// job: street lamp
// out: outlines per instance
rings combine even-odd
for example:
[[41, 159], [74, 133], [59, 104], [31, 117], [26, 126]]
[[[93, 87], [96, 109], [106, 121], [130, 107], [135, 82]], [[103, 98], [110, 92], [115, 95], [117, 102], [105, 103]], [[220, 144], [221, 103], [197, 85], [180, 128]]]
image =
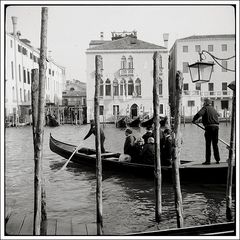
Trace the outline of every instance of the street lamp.
[[[229, 60], [233, 58], [235, 58], [235, 56], [229, 57], [230, 58], [221, 59], [216, 57], [207, 51], [205, 50], [201, 50], [203, 51], [199, 52], [200, 61], [197, 62], [192, 64], [188, 65], [192, 82], [195, 83], [195, 82], [202, 83], [208, 82], [210, 81], [213, 70], [214, 63], [209, 63], [202, 61], [207, 58], [206, 57], [204, 54], [205, 53], [211, 56], [214, 61], [220, 66], [228, 71], [236, 72], [234, 71], [236, 70], [232, 70], [225, 67], [221, 65], [218, 61], [219, 60]], [[203, 57], [204, 55], [204, 59]]]

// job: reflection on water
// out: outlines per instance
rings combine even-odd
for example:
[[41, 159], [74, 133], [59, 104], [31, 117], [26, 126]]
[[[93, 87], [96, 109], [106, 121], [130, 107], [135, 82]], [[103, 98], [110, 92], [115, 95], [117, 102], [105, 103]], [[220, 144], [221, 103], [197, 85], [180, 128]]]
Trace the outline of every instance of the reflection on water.
[[[58, 218], [67, 219], [71, 218], [75, 221], [81, 223], [96, 222], [96, 198], [95, 193], [96, 187], [95, 168], [69, 163], [66, 169], [59, 174], [54, 175], [63, 165], [66, 160], [50, 151], [48, 144], [50, 131], [56, 139], [73, 144], [88, 147], [94, 147], [94, 140], [93, 136], [84, 141], [82, 140], [88, 131], [90, 126], [77, 126], [66, 125], [55, 128], [45, 128], [44, 135], [44, 150], [43, 169], [46, 182], [47, 206], [47, 213], [49, 218]], [[108, 171], [103, 173], [103, 211], [104, 233], [108, 235], [116, 235], [133, 232], [148, 230], [172, 228], [176, 227], [176, 215], [174, 207], [174, 194], [172, 186], [166, 183], [162, 184], [162, 220], [160, 225], [155, 224], [155, 211], [154, 188], [153, 180], [114, 172]], [[32, 132], [30, 127], [6, 129], [5, 160], [5, 194], [6, 206], [18, 212], [33, 212], [33, 155]], [[225, 195], [226, 189], [224, 185], [202, 185], [190, 183], [181, 186], [183, 201], [184, 225], [188, 226], [221, 222], [226, 221], [225, 212]], [[182, 127], [183, 139], [181, 158], [200, 162], [204, 160], [205, 144], [202, 130], [191, 124]], [[117, 129], [112, 125], [107, 125], [104, 129], [106, 137], [106, 149], [121, 152], [125, 139], [124, 130]], [[230, 132], [230, 125], [222, 124], [220, 130], [220, 137], [228, 143]], [[222, 162], [227, 160], [228, 152], [223, 144], [219, 143]], [[138, 137], [144, 133], [145, 129], [133, 129], [134, 134]], [[235, 206], [235, 193], [233, 199], [233, 209]]]

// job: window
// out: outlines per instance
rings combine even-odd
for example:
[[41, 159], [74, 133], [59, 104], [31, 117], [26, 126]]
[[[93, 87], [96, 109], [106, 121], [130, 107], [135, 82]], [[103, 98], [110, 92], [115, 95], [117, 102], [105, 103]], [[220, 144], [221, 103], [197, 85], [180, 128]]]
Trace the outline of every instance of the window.
[[22, 48], [22, 54], [27, 56], [27, 49], [23, 47]]
[[18, 45], [18, 52], [22, 53], [21, 52], [21, 47], [22, 46]]
[[183, 85], [183, 90], [188, 90], [189, 88], [188, 89], [188, 85], [189, 84], [185, 83]]
[[30, 90], [28, 90], [28, 101], [30, 101]]
[[121, 69], [125, 69], [126, 67], [126, 57], [124, 56], [122, 56], [121, 61]]
[[228, 100], [222, 100], [221, 103], [221, 109], [227, 109], [227, 111], [229, 107], [229, 103]]
[[208, 50], [209, 52], [213, 52], [213, 45], [208, 45]]
[[24, 67], [23, 69], [23, 78], [25, 84], [26, 82], [26, 71]]
[[12, 79], [14, 79], [14, 70], [13, 61], [11, 61], [11, 69]]
[[24, 102], [26, 102], [26, 90], [24, 88]]
[[116, 79], [114, 79], [113, 84], [113, 94], [114, 96], [118, 96], [119, 94], [119, 89], [118, 80]]
[[22, 89], [20, 87], [20, 100], [22, 103]]
[[223, 95], [227, 95], [227, 82], [222, 82], [222, 87]]
[[222, 51], [227, 51], [227, 44], [222, 44]]
[[201, 50], [201, 49], [200, 45], [195, 45], [195, 50], [196, 52], [200, 52]]
[[122, 79], [120, 83], [120, 96], [126, 95], [126, 83], [125, 79]]
[[30, 84], [30, 74], [29, 70], [27, 70], [27, 74], [28, 84]]
[[196, 86], [196, 90], [201, 91], [201, 84], [200, 83], [196, 83], [195, 88]]
[[163, 114], [163, 104], [161, 104], [159, 105], [160, 109], [160, 114]]
[[227, 61], [225, 60], [222, 61], [222, 67], [223, 65], [222, 69], [222, 72], [227, 72]]
[[33, 55], [33, 58], [34, 62], [37, 62], [37, 59], [35, 55]]
[[119, 115], [119, 105], [113, 105], [113, 116], [115, 116]]
[[30, 53], [30, 59], [33, 59], [33, 55], [34, 54]]
[[208, 91], [210, 91], [210, 95], [214, 95], [214, 91], [213, 93], [214, 89], [214, 84], [212, 83], [208, 83]]
[[12, 95], [13, 99], [12, 97], [13, 101], [15, 101], [16, 97], [15, 96], [15, 89], [16, 88], [12, 87]]
[[131, 78], [128, 82], [128, 95], [130, 95], [128, 96], [133, 95], [134, 87], [133, 81]]
[[52, 71], [52, 76], [54, 76], [54, 71]]
[[136, 95], [139, 96], [141, 96], [141, 81], [138, 77], [135, 82]]
[[159, 95], [162, 95], [162, 79], [160, 79], [159, 88]]
[[99, 107], [99, 115], [102, 115], [103, 117], [104, 113], [104, 107], [105, 106], [101, 105]]
[[105, 95], [107, 96], [111, 96], [111, 83], [109, 79], [107, 79], [105, 83], [106, 84], [105, 87]]
[[188, 62], [183, 62], [183, 73], [188, 73]]
[[189, 100], [188, 103], [188, 107], [194, 107], [195, 105], [195, 101], [193, 100]]
[[103, 96], [103, 80], [101, 78], [100, 82], [100, 86], [99, 86], [100, 88], [99, 91], [100, 89], [99, 96]]
[[188, 46], [183, 46], [183, 52], [188, 52]]
[[51, 75], [51, 69], [49, 69], [49, 75]]
[[19, 80], [21, 83], [21, 65], [19, 63]]
[[132, 56], [129, 56], [128, 61], [128, 67], [129, 69], [133, 69], [133, 60]]

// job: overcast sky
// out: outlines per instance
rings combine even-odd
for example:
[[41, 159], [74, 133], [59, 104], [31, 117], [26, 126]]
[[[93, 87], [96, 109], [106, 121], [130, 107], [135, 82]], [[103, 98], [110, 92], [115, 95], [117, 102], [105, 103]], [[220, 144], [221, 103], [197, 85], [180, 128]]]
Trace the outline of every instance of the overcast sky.
[[[213, 5], [143, 5], [131, 6], [127, 5], [117, 6], [108, 6], [104, 5], [100, 6], [73, 6], [69, 5], [59, 6], [48, 6], [48, 50], [52, 50], [52, 56], [55, 61], [66, 68], [67, 79], [76, 79], [86, 82], [86, 76], [85, 72], [86, 66], [86, 57], [85, 52], [88, 47], [90, 41], [100, 39], [100, 31], [104, 32], [104, 40], [110, 40], [112, 31], [131, 31], [136, 30], [138, 39], [159, 45], [164, 46], [162, 36], [163, 33], [169, 33], [169, 48], [172, 46], [176, 39], [193, 35], [218, 34], [235, 34], [235, 16], [233, 7], [229, 5], [218, 5]], [[34, 47], [38, 48], [40, 40], [41, 6], [9, 6], [6, 11], [6, 32], [12, 32], [12, 27], [11, 16], [18, 16], [17, 30], [21, 31], [21, 37], [29, 39]]]

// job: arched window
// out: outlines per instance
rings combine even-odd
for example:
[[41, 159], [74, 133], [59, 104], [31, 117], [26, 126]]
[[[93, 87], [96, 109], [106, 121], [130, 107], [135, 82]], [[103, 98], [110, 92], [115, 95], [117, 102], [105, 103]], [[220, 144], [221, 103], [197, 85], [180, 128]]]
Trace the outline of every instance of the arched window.
[[126, 69], [127, 65], [126, 67], [127, 63], [126, 58], [125, 56], [122, 56], [121, 61], [121, 69]]
[[141, 96], [141, 81], [138, 77], [135, 82], [135, 86], [136, 94], [137, 96]]
[[26, 90], [24, 88], [24, 102], [26, 102]]
[[[75, 90], [72, 86], [70, 89], [70, 91], [74, 91]], [[55, 87], [55, 80], [54, 82], [54, 89]]]
[[28, 101], [30, 101], [30, 90], [28, 90]]
[[131, 78], [128, 82], [128, 95], [130, 95], [128, 96], [133, 95], [134, 87], [133, 81]]
[[111, 83], [109, 79], [107, 79], [105, 83], [105, 95], [107, 96], [111, 96]]
[[16, 98], [15, 97], [15, 89], [16, 88], [12, 87], [12, 94], [13, 100], [14, 102]]
[[162, 79], [160, 77], [159, 82], [159, 95], [160, 95], [164, 94], [162, 92], [163, 89], [162, 88]]
[[133, 60], [132, 56], [129, 56], [128, 59], [128, 67], [129, 69], [133, 69]]
[[20, 100], [22, 103], [22, 89], [20, 87]]
[[99, 96], [103, 96], [103, 80], [101, 78], [100, 83], [100, 91]]
[[120, 96], [126, 95], [126, 83], [125, 79], [122, 79], [120, 83]]
[[118, 96], [119, 94], [119, 89], [118, 80], [116, 79], [114, 79], [113, 84], [113, 94], [114, 96]]

